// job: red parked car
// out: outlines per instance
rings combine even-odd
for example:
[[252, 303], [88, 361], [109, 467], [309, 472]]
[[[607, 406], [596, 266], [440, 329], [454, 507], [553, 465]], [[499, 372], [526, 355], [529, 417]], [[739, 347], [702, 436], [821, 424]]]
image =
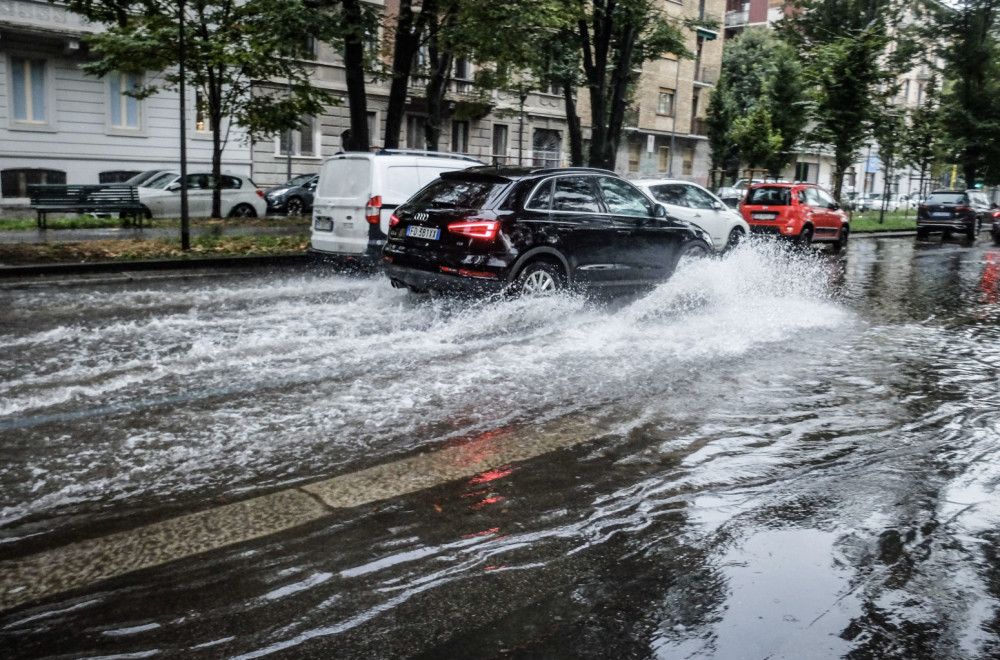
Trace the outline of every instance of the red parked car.
[[846, 247], [850, 230], [848, 216], [826, 190], [814, 184], [800, 183], [765, 183], [750, 186], [741, 208], [741, 214], [749, 225], [752, 233], [780, 236], [792, 240], [801, 245], [808, 245], [814, 242], [830, 242], [836, 252]]

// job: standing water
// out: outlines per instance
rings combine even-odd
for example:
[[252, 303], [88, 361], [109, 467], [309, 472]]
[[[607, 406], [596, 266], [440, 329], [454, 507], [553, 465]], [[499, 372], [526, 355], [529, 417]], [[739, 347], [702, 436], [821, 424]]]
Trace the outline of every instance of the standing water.
[[14, 560], [65, 544], [470, 443], [489, 452], [494, 435], [530, 438], [541, 430], [583, 424], [592, 431], [558, 451], [410, 494], [384, 483], [385, 498], [293, 530], [0, 612], [0, 635], [39, 655], [141, 655], [381, 657], [658, 657], [663, 658], [996, 657], [998, 648], [995, 484], [998, 479], [998, 253], [980, 246], [856, 240], [844, 258], [786, 250], [773, 243], [749, 244], [722, 258], [693, 264], [653, 290], [614, 299], [569, 295], [537, 300], [470, 301], [407, 294], [378, 278], [358, 279], [332, 274], [236, 275], [203, 281], [5, 289], [0, 334], [0, 555]]

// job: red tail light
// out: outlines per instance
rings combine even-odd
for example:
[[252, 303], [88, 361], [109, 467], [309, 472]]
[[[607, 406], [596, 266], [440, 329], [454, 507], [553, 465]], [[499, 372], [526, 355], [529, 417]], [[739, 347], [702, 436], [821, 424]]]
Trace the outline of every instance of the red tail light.
[[957, 211], [971, 211], [972, 209], [971, 207], [967, 206], [956, 206], [955, 209]]
[[388, 225], [391, 227], [395, 226], [399, 224], [400, 220], [394, 213], [390, 217]]
[[264, 195], [262, 191], [259, 189], [258, 189], [254, 192], [262, 199], [264, 199]]
[[365, 217], [368, 223], [373, 224], [378, 224], [380, 220], [381, 209], [382, 203], [381, 196], [373, 196], [367, 203], [365, 211]]
[[1000, 210], [999, 210], [992, 212], [992, 216], [995, 218], [1000, 218]]
[[925, 211], [929, 208], [925, 205], [919, 205], [918, 207], [918, 211]]
[[493, 240], [498, 233], [500, 222], [495, 220], [491, 221], [476, 220], [457, 223], [448, 225], [448, 231], [480, 239]]

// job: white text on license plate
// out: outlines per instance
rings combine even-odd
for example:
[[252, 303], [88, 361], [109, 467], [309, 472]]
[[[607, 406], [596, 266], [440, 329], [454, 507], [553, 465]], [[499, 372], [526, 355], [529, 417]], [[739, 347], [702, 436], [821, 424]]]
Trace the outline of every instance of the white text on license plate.
[[314, 228], [319, 231], [332, 231], [334, 223], [331, 218], [317, 217], [314, 221]]
[[931, 214], [934, 217], [940, 217], [944, 218], [951, 217], [951, 213], [949, 212], [935, 212]]
[[777, 217], [777, 213], [753, 213], [753, 218], [761, 220], [772, 220]]
[[440, 233], [440, 229], [415, 225], [412, 225], [407, 228], [407, 236], [417, 238], [432, 240], [438, 240]]

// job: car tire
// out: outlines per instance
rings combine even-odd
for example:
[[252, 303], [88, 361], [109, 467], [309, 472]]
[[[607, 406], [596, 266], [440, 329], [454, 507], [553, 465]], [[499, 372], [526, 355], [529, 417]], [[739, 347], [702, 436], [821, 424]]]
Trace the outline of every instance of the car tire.
[[253, 218], [257, 216], [256, 211], [253, 206], [246, 204], [239, 204], [230, 211], [229, 217], [248, 218]]
[[976, 217], [968, 229], [966, 234], [969, 241], [971, 242], [975, 242], [979, 235], [981, 227], [981, 223], [980, 218]]
[[713, 250], [709, 244], [699, 239], [695, 239], [687, 242], [681, 247], [675, 260], [672, 272], [676, 272], [679, 269], [697, 260], [703, 259], [713, 254]]
[[291, 197], [286, 202], [286, 215], [291, 216], [299, 216], [303, 214], [304, 208], [304, 204], [301, 198], [297, 197]]
[[1000, 232], [992, 232], [992, 239], [995, 246], [1000, 246]]
[[551, 295], [565, 289], [567, 280], [562, 268], [557, 264], [547, 261], [534, 261], [523, 268], [516, 278], [513, 293], [518, 296], [529, 298]]
[[842, 225], [840, 233], [837, 239], [833, 244], [833, 252], [839, 252], [843, 250], [847, 247], [849, 238], [850, 230], [848, 225]]
[[919, 229], [918, 227], [916, 234], [917, 240], [927, 240], [929, 237], [929, 231], [925, 229]]
[[732, 228], [728, 235], [727, 242], [724, 248], [726, 250], [731, 250], [737, 247], [746, 237], [746, 233], [742, 227], [738, 226]]
[[813, 237], [813, 228], [807, 224], [795, 239], [796, 246], [807, 247], [812, 243]]

